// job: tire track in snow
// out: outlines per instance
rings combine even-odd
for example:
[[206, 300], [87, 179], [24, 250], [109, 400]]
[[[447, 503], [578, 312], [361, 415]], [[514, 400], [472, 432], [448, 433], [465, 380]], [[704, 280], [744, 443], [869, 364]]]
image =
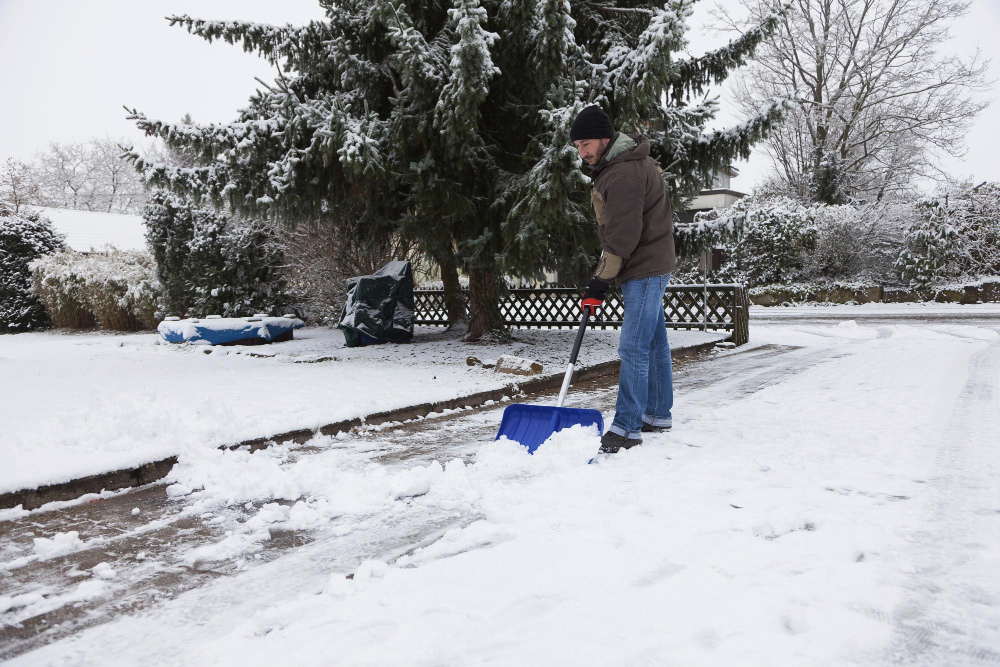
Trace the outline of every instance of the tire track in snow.
[[[938, 473], [926, 481], [931, 492], [927, 507], [926, 528], [913, 534], [914, 571], [909, 578], [909, 595], [890, 614], [875, 610], [862, 610], [867, 616], [888, 622], [896, 631], [884, 658], [888, 664], [912, 666], [946, 666], [1000, 664], [1000, 653], [994, 648], [1000, 645], [1000, 560], [995, 553], [1000, 542], [1000, 517], [996, 507], [1000, 483], [996, 456], [1000, 419], [1000, 341], [995, 340], [971, 357], [966, 381], [951, 412], [935, 463]], [[952, 329], [936, 332], [961, 337]]]
[[719, 402], [740, 399], [770, 386], [776, 385], [821, 363], [835, 360], [851, 354], [849, 349], [840, 345], [830, 348], [797, 347], [789, 346], [770, 346], [770, 353], [734, 363], [728, 360], [724, 366], [716, 369], [709, 368], [706, 374], [675, 381], [677, 395], [684, 396], [697, 393], [700, 401], [705, 398], [700, 394], [707, 394], [717, 398]]

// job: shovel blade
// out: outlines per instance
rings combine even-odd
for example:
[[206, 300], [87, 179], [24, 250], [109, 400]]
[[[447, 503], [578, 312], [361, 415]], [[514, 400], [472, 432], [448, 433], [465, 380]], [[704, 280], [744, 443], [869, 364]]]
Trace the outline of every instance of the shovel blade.
[[512, 404], [505, 408], [496, 440], [503, 436], [524, 446], [532, 453], [555, 432], [574, 425], [588, 426], [596, 424], [600, 433], [603, 433], [603, 418], [600, 411], [592, 409], [570, 408], [520, 404]]

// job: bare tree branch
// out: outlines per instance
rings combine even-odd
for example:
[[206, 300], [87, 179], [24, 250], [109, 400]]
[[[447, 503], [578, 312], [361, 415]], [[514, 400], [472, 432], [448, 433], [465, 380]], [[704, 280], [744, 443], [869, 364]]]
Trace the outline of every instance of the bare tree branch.
[[8, 158], [0, 167], [0, 208], [11, 208], [14, 214], [18, 213], [23, 206], [30, 205], [38, 205], [40, 197], [40, 189], [37, 181], [37, 177], [31, 166], [12, 158]]
[[140, 212], [146, 200], [146, 192], [141, 178], [121, 147], [125, 140], [102, 136], [85, 143], [50, 143], [47, 149], [36, 154], [31, 170], [37, 190], [34, 204], [84, 210], [134, 214]]
[[[795, 100], [797, 106], [784, 125], [764, 145], [775, 165], [777, 178], [785, 183], [786, 193], [809, 200], [812, 196], [809, 188], [824, 163], [837, 162], [855, 198], [870, 199], [909, 188], [917, 177], [938, 175], [937, 162], [941, 154], [962, 155], [966, 132], [973, 119], [989, 105], [979, 94], [993, 83], [987, 79], [988, 63], [978, 51], [965, 59], [941, 53], [952, 22], [967, 11], [969, 0], [795, 0], [772, 39], [761, 45], [751, 69], [734, 88], [735, 103], [748, 115], [766, 99], [783, 97]], [[714, 13], [728, 31], [737, 31], [757, 21], [771, 9], [755, 0], [742, 0], [749, 13], [744, 25], [718, 7]]]

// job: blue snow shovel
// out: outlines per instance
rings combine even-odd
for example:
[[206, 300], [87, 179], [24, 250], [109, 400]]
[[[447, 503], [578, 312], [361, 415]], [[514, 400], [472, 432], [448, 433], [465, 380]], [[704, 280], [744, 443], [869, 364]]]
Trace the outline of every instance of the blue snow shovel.
[[597, 424], [599, 433], [603, 433], [603, 418], [600, 411], [592, 409], [570, 408], [562, 407], [565, 400], [589, 317], [589, 309], [584, 306], [582, 317], [558, 399], [556, 407], [524, 404], [512, 404], [505, 409], [496, 439], [503, 436], [524, 446], [532, 453], [555, 432], [577, 424], [586, 426]]

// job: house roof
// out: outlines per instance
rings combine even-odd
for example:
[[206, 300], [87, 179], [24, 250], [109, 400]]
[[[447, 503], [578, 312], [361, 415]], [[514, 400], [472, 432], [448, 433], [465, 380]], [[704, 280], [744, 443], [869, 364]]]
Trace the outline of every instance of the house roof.
[[78, 252], [90, 252], [108, 245], [120, 250], [146, 250], [145, 234], [146, 230], [145, 222], [141, 216], [45, 207], [36, 207], [39, 212], [51, 221], [55, 230], [66, 236], [66, 243], [72, 249]]

